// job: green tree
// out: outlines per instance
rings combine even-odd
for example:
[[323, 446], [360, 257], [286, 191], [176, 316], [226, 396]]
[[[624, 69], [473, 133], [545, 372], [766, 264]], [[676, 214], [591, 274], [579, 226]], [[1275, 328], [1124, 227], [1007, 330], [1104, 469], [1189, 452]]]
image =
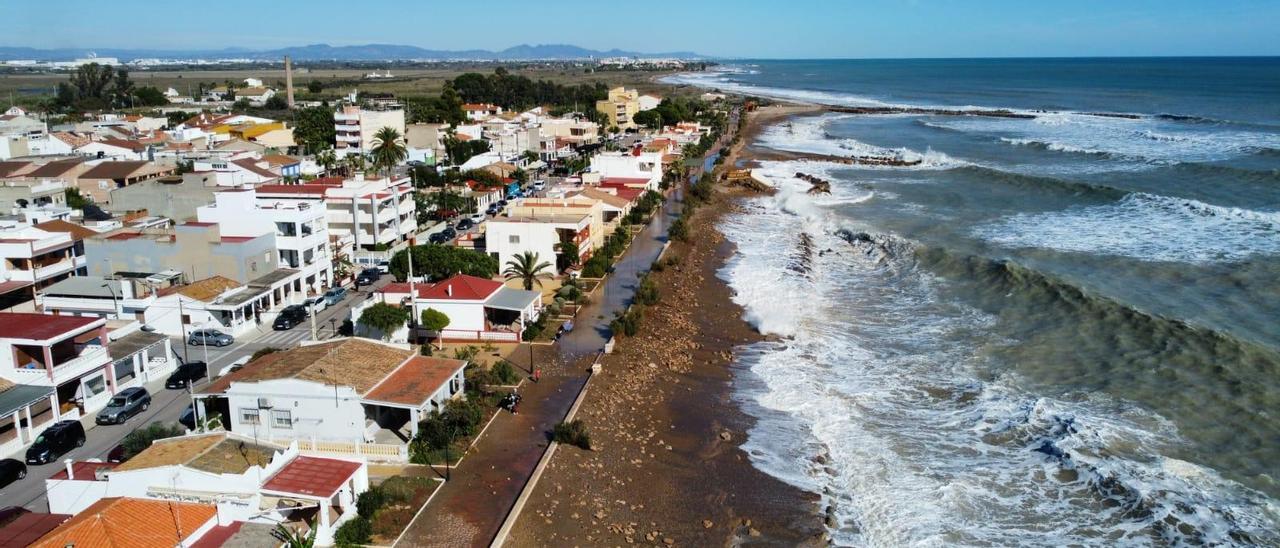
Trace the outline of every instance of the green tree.
[[[429, 308], [422, 311], [420, 317], [421, 322], [420, 324], [423, 329], [438, 333], [444, 330], [451, 323], [449, 317], [445, 314], [433, 308]], [[437, 335], [437, 340], [440, 338]]]
[[163, 92], [156, 88], [151, 86], [145, 86], [137, 89], [134, 95], [137, 105], [142, 106], [162, 106], [168, 104], [169, 100], [165, 97]]
[[322, 167], [324, 175], [329, 175], [332, 171], [337, 162], [336, 154], [332, 148], [325, 148], [315, 153], [315, 162]]
[[407, 309], [383, 303], [375, 303], [364, 310], [358, 320], [360, 324], [380, 331], [384, 340], [388, 340], [394, 332], [404, 326], [409, 319], [410, 313]]
[[83, 210], [83, 209], [92, 202], [83, 196], [77, 187], [71, 187], [66, 189], [65, 194], [67, 206], [71, 208]]
[[324, 87], [322, 83], [318, 80], [311, 80], [307, 85], [307, 91], [313, 94], [318, 94], [322, 92]]
[[131, 432], [125, 436], [121, 443], [123, 447], [125, 459], [131, 458], [149, 447], [156, 440], [179, 436], [185, 434], [185, 428], [177, 424], [160, 422], [154, 422], [146, 426]]
[[576, 266], [580, 260], [580, 248], [578, 244], [570, 239], [563, 239], [557, 246], [557, 261], [559, 270], [563, 270], [570, 267]]
[[333, 112], [329, 107], [320, 106], [298, 109], [294, 109], [294, 134], [297, 141], [303, 144], [308, 152], [312, 153], [329, 148], [333, 148], [336, 131], [334, 121]]
[[531, 291], [535, 283], [541, 288], [541, 278], [551, 276], [543, 271], [553, 266], [547, 261], [539, 262], [539, 257], [537, 253], [530, 251], [525, 251], [507, 262], [503, 275], [507, 280], [520, 279], [525, 289]]
[[406, 159], [409, 155], [398, 131], [391, 127], [383, 127], [376, 132], [373, 139], [371, 153], [374, 169], [382, 168], [389, 178], [394, 167]]
[[451, 130], [444, 140], [444, 147], [450, 162], [454, 165], [461, 165], [474, 156], [481, 154], [490, 150], [488, 142], [481, 139], [459, 140]]
[[274, 94], [265, 101], [263, 107], [268, 110], [277, 110], [275, 111], [286, 110], [289, 108], [286, 98], [280, 94]]
[[409, 256], [411, 252], [413, 259], [413, 270], [416, 276], [424, 276], [431, 280], [440, 280], [459, 273], [488, 279], [496, 275], [499, 261], [488, 254], [460, 247], [433, 245], [419, 245], [407, 250], [398, 251], [391, 259], [389, 270], [397, 279], [403, 281], [407, 276]]

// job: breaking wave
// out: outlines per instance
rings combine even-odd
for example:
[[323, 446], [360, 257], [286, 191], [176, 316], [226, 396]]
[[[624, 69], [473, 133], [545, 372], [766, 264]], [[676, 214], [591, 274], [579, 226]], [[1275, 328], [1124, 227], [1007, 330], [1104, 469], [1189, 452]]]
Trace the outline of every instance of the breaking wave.
[[[758, 420], [744, 447], [759, 468], [820, 495], [836, 543], [861, 545], [1264, 544], [1279, 542], [1280, 513], [1272, 500], [1170, 453], [1181, 440], [1174, 425], [1144, 407], [1108, 398], [1090, 371], [1163, 367], [1177, 370], [1187, 384], [1202, 378], [1280, 373], [1274, 355], [1223, 335], [1143, 313], [1012, 262], [957, 255], [888, 234], [858, 230], [802, 194], [800, 182], [781, 180], [779, 194], [750, 201], [744, 212], [727, 218], [722, 229], [738, 249], [719, 275], [730, 284], [747, 317], [760, 331], [785, 338], [744, 348], [739, 364], [751, 372], [739, 381], [736, 397]], [[1056, 319], [1062, 332], [1080, 331], [1082, 363], [1046, 360], [1044, 364], [1083, 377], [1080, 395], [1039, 392], [1021, 370], [1040, 361], [1020, 362], [1018, 338], [1035, 336]], [[975, 308], [940, 295], [940, 278], [978, 286]], [[1011, 303], [1035, 323], [1005, 332]], [[790, 268], [800, 252], [778, 253], [779, 249], [809, 249], [804, 269]], [[802, 296], [812, 306], [798, 307], [778, 294]], [[1220, 413], [1240, 412], [1242, 401]], [[1220, 370], [1229, 362], [1239, 369]]]

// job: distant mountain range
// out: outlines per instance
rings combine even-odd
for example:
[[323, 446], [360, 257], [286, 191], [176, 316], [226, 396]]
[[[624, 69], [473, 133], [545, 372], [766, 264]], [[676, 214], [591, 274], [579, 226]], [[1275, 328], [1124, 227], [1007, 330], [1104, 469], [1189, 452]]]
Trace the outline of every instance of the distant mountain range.
[[693, 59], [705, 57], [691, 52], [645, 53], [614, 49], [606, 51], [593, 50], [571, 45], [519, 45], [499, 51], [479, 50], [433, 50], [412, 46], [388, 44], [375, 44], [344, 46], [332, 46], [325, 43], [266, 50], [231, 48], [216, 50], [172, 50], [105, 48], [87, 49], [42, 49], [23, 47], [0, 47], [0, 61], [21, 60], [52, 61], [66, 61], [87, 57], [91, 51], [100, 57], [113, 57], [126, 62], [138, 59], [176, 59], [189, 60], [248, 59], [262, 61], [280, 61], [286, 54], [297, 61], [379, 61], [404, 60], [571, 60], [616, 57]]

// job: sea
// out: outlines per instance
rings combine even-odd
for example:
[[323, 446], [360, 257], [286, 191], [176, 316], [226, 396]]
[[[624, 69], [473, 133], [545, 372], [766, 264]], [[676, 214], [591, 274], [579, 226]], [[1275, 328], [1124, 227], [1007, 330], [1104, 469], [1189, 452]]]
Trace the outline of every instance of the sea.
[[[776, 188], [774, 195], [750, 199], [720, 227], [737, 249], [721, 272], [752, 325], [772, 338], [738, 350], [735, 400], [756, 420], [744, 446], [757, 468], [819, 496], [834, 543], [853, 546], [1280, 546], [1280, 58], [1084, 59], [745, 61], [667, 78], [669, 82], [781, 100], [880, 109], [877, 114], [833, 113], [795, 118], [763, 129], [753, 147], [796, 154], [763, 161], [758, 169]], [[830, 157], [893, 158], [906, 165], [848, 165]], [[830, 181], [830, 194], [814, 194], [801, 174]], [[1014, 116], [972, 115], [996, 109]]]

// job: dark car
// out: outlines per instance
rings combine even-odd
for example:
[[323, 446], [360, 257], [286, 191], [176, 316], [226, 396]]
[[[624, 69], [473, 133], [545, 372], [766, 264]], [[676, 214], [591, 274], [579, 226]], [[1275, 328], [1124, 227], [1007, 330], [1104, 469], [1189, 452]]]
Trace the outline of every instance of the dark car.
[[122, 424], [132, 417], [148, 409], [151, 402], [151, 397], [145, 388], [133, 387], [124, 390], [115, 395], [108, 404], [97, 416], [95, 420], [97, 424]]
[[106, 458], [106, 462], [117, 463], [121, 463], [129, 460], [125, 457], [126, 453], [126, 450], [123, 444], [118, 444], [109, 451]]
[[382, 277], [382, 272], [377, 268], [368, 268], [361, 271], [357, 276], [356, 282], [361, 285], [370, 285], [378, 281]]
[[27, 449], [25, 461], [29, 464], [43, 464], [48, 463], [71, 450], [84, 444], [85, 440], [85, 432], [81, 423], [77, 420], [64, 420], [55, 423], [43, 431], [36, 439], [32, 446]]
[[306, 321], [308, 316], [306, 308], [300, 305], [292, 305], [283, 309], [276, 318], [273, 323], [273, 330], [288, 330]]
[[207, 363], [201, 361], [192, 361], [180, 365], [175, 372], [168, 377], [165, 384], [166, 388], [173, 389], [187, 388], [187, 386], [193, 384], [201, 378], [207, 377], [208, 373]]
[[6, 486], [15, 481], [25, 478], [27, 474], [27, 469], [24, 463], [15, 459], [7, 458], [0, 461], [0, 488]]
[[491, 216], [498, 214], [502, 209], [497, 203], [493, 203], [488, 206], [486, 213]]
[[474, 223], [469, 219], [463, 219], [456, 224], [456, 230], [460, 232], [469, 230], [474, 227]]
[[193, 405], [190, 404], [184, 408], [178, 419], [178, 423], [192, 430], [196, 429], [195, 411]]

